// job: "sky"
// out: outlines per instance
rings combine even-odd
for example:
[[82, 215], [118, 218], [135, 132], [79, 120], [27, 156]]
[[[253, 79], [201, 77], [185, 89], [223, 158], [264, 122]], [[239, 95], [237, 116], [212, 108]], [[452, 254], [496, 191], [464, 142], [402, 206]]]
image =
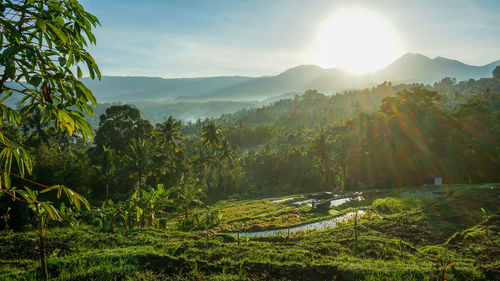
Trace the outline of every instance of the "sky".
[[275, 75], [289, 68], [299, 65], [316, 63], [319, 38], [323, 35], [323, 28], [338, 11], [356, 9], [366, 11], [380, 19], [394, 36], [399, 56], [409, 52], [422, 54], [432, 58], [438, 56], [456, 59], [471, 65], [485, 65], [500, 58], [500, 0], [429, 0], [411, 1], [389, 0], [382, 1], [372, 0], [271, 0], [126, 0], [80, 0], [84, 7], [99, 18], [101, 26], [96, 29], [97, 45], [89, 49], [104, 75], [169, 77], [242, 76]]

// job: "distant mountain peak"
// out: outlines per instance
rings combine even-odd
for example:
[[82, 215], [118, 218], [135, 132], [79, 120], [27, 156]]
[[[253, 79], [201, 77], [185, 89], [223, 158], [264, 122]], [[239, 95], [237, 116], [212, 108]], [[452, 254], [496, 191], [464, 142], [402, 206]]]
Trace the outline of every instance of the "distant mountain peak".
[[288, 69], [281, 73], [292, 72], [299, 71], [316, 70], [324, 70], [324, 69], [317, 65], [309, 64], [305, 64], [301, 65], [294, 67]]
[[428, 57], [419, 53], [414, 53], [408, 52], [399, 58], [396, 62], [401, 61], [406, 61], [413, 60], [411, 61], [420, 60], [430, 61], [432, 60]]
[[401, 58], [423, 58], [430, 59], [430, 58], [422, 54], [418, 53], [416, 53], [408, 52], [404, 54]]
[[466, 65], [466, 64], [457, 60], [451, 59], [444, 57], [438, 56], [433, 59], [434, 62], [447, 63], [458, 64], [462, 65]]
[[285, 76], [301, 74], [309, 73], [310, 74], [318, 74], [326, 70], [324, 69], [319, 66], [315, 65], [300, 65], [286, 70], [278, 75], [279, 76]]

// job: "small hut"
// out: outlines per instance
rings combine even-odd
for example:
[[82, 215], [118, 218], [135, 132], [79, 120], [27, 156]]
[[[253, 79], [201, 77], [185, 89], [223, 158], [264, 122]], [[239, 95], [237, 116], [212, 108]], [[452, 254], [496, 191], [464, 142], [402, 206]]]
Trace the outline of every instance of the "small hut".
[[435, 173], [430, 173], [425, 176], [426, 182], [427, 184], [434, 185], [441, 185], [443, 184], [443, 180], [441, 176]]
[[442, 177], [435, 177], [434, 180], [434, 185], [442, 185]]

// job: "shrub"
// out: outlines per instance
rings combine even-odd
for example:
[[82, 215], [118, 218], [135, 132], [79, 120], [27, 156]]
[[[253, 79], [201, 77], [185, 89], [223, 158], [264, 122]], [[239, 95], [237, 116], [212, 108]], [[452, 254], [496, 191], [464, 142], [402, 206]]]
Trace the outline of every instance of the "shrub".
[[402, 198], [386, 197], [388, 198], [378, 199], [374, 200], [372, 204], [373, 209], [380, 213], [396, 213], [410, 210], [418, 208], [421, 206], [421, 200], [413, 198]]

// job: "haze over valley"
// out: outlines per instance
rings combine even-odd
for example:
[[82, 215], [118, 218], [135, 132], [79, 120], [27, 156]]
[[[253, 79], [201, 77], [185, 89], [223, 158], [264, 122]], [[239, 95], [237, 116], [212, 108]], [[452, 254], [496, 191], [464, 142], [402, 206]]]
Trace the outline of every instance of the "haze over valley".
[[302, 65], [284, 71], [274, 76], [251, 77], [229, 76], [221, 77], [175, 78], [103, 76], [102, 81], [91, 80], [87, 78], [82, 80], [94, 93], [99, 103], [128, 103], [138, 107], [142, 111], [145, 118], [154, 122], [160, 122], [164, 117], [172, 115], [185, 121], [193, 121], [200, 119], [218, 117], [223, 114], [233, 113], [239, 110], [259, 107], [281, 99], [292, 98], [303, 93], [307, 90], [313, 89], [327, 95], [331, 95], [348, 90], [360, 89], [372, 87], [385, 81], [395, 84], [409, 84], [416, 83], [432, 85], [445, 77], [454, 78], [458, 81], [491, 77], [493, 69], [500, 64], [500, 59], [482, 66], [468, 65], [456, 60], [439, 57], [432, 59], [420, 54], [407, 53], [386, 67], [372, 72], [364, 73], [355, 73], [339, 68], [325, 69], [315, 65]]

